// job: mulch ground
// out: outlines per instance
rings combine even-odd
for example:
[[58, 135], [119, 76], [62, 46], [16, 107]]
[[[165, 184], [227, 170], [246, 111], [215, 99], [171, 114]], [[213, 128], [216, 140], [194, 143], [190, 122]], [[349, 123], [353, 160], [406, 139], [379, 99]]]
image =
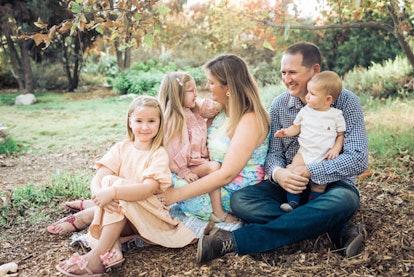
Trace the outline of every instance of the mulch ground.
[[[414, 276], [414, 176], [401, 177], [391, 170], [379, 173], [372, 171], [361, 177], [358, 184], [361, 194], [361, 206], [353, 221], [366, 225], [366, 238], [363, 250], [360, 254], [350, 259], [344, 258], [335, 251], [326, 235], [266, 253], [241, 256], [227, 256], [213, 261], [205, 265], [195, 264], [196, 245], [191, 245], [181, 249], [171, 249], [155, 246], [130, 250], [125, 255], [126, 260], [122, 267], [106, 273], [105, 276]], [[41, 210], [28, 210], [22, 215], [16, 215], [6, 228], [0, 228], [0, 264], [11, 262], [19, 263], [18, 276], [59, 276], [54, 267], [59, 261], [67, 258], [74, 252], [83, 253], [83, 249], [69, 246], [69, 236], [51, 236], [45, 229], [46, 225], [68, 214], [57, 206], [66, 199], [58, 199]], [[3, 192], [30, 182], [37, 184], [47, 184], [52, 172], [59, 168], [65, 172], [75, 172], [89, 167], [93, 175], [92, 163], [99, 151], [92, 152], [70, 149], [62, 153], [44, 156], [27, 154], [16, 157], [0, 156], [0, 187]], [[414, 163], [411, 158], [407, 167], [408, 171], [413, 168]], [[42, 214], [46, 217], [39, 222], [37, 214]]]

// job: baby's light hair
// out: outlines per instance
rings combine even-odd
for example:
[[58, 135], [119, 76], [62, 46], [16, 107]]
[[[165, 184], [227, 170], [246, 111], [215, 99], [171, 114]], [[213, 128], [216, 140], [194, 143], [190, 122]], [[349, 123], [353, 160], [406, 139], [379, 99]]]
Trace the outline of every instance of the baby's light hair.
[[321, 88], [322, 88], [326, 95], [331, 95], [333, 98], [333, 102], [335, 102], [338, 98], [343, 88], [341, 79], [338, 74], [332, 71], [324, 71], [314, 75], [309, 82], [313, 82], [312, 83], [317, 85]]
[[129, 119], [132, 114], [136, 111], [147, 107], [154, 108], [158, 111], [159, 115], [160, 122], [159, 129], [156, 135], [153, 139], [151, 147], [151, 152], [155, 150], [162, 146], [163, 146], [164, 130], [164, 118], [162, 110], [159, 101], [154, 97], [145, 95], [141, 95], [134, 99], [130, 105], [128, 110], [127, 119], [127, 131], [128, 137], [130, 141], [134, 141], [135, 138], [132, 130], [129, 125]]

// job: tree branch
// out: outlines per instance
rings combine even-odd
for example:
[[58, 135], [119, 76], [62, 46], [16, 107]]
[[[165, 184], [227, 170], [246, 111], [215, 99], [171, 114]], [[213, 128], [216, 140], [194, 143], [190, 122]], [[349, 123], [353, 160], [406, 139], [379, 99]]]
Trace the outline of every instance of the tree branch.
[[312, 30], [323, 30], [341, 28], [341, 29], [352, 28], [377, 28], [385, 30], [396, 36], [394, 27], [390, 25], [385, 23], [372, 21], [368, 22], [347, 23], [343, 24], [330, 24], [321, 26], [309, 25], [294, 25], [276, 24], [268, 20], [264, 20], [263, 23], [269, 26], [280, 29], [284, 29], [289, 28], [289, 29]]

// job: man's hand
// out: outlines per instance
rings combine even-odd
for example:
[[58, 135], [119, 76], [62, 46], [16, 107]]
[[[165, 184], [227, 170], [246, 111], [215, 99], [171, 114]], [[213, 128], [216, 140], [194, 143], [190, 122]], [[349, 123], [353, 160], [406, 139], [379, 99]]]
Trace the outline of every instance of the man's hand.
[[[288, 192], [294, 194], [298, 194], [304, 191], [309, 181], [309, 178], [305, 176], [307, 175], [304, 169], [300, 166], [298, 166], [289, 169], [285, 168], [279, 168], [274, 172], [273, 176], [275, 180], [280, 186]], [[309, 174], [310, 178], [310, 173], [305, 166], [303, 166]], [[301, 174], [305, 175], [303, 177]]]

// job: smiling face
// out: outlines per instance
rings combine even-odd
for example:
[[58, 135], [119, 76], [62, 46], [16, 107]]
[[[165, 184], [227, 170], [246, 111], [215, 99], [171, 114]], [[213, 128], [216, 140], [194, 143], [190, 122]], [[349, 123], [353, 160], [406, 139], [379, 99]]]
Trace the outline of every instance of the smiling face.
[[225, 106], [228, 104], [228, 98], [226, 94], [228, 90], [227, 86], [221, 84], [219, 80], [218, 80], [208, 69], [206, 73], [207, 75], [208, 80], [206, 86], [206, 87], [212, 94], [212, 96], [213, 100]]
[[138, 107], [129, 117], [129, 126], [131, 129], [134, 136], [134, 145], [142, 150], [150, 148], [154, 138], [157, 134], [159, 130], [160, 126], [160, 116], [159, 112], [156, 108], [150, 107]]
[[316, 72], [316, 68], [309, 68], [303, 65], [302, 66], [303, 58], [302, 53], [297, 53], [295, 54], [284, 54], [281, 61], [281, 68], [282, 80], [288, 89], [291, 96], [299, 97], [303, 103], [307, 103], [305, 97], [307, 93], [307, 83], [313, 76]]

